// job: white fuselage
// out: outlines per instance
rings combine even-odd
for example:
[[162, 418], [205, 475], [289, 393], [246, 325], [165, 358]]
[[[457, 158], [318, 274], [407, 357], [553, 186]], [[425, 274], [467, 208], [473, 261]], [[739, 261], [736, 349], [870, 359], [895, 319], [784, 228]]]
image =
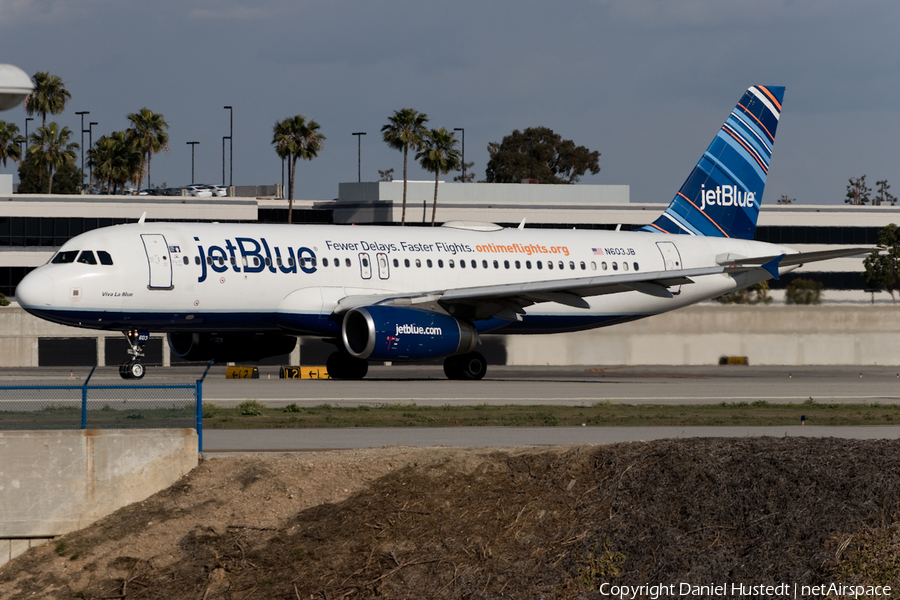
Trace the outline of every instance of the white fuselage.
[[[49, 320], [82, 327], [113, 330], [139, 329], [160, 332], [195, 331], [277, 331], [285, 333], [336, 336], [340, 329], [340, 302], [346, 298], [432, 292], [484, 286], [621, 275], [627, 272], [673, 271], [712, 266], [723, 256], [755, 257], [794, 252], [781, 246], [746, 240], [630, 232], [524, 229], [480, 231], [443, 227], [431, 228], [351, 226], [172, 223], [143, 223], [102, 228], [77, 236], [66, 243], [59, 252], [94, 251], [96, 265], [79, 261], [48, 263], [29, 274], [17, 289], [17, 299], [28, 311]], [[505, 333], [548, 333], [597, 327], [669, 311], [746, 287], [768, 277], [762, 270], [735, 276], [716, 274], [693, 278], [694, 282], [671, 289], [674, 297], [662, 298], [632, 290], [586, 298], [590, 308], [577, 308], [546, 301], [527, 307], [520, 321], [489, 320], [475, 327]], [[98, 252], [107, 252], [113, 264], [99, 264]]]

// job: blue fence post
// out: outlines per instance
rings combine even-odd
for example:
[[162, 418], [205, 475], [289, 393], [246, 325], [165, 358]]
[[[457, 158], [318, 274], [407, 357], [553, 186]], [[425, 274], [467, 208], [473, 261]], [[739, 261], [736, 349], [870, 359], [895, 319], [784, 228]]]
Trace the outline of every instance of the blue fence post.
[[81, 429], [83, 430], [87, 428], [87, 398], [88, 384], [96, 368], [96, 364], [92, 369], [82, 386], [82, 400], [81, 423]]
[[196, 381], [196, 427], [198, 435], [198, 451], [203, 452], [203, 435], [202, 412], [202, 388], [203, 380], [201, 379]]

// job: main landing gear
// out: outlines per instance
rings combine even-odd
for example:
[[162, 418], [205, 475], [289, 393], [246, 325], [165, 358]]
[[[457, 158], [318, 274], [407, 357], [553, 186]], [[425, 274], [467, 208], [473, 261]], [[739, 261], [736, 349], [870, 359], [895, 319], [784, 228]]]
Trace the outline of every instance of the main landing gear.
[[330, 378], [335, 379], [362, 379], [366, 376], [368, 369], [368, 363], [366, 360], [355, 358], [345, 351], [341, 350], [331, 354], [326, 361], [326, 367]]
[[142, 360], [145, 356], [144, 351], [144, 345], [149, 339], [149, 333], [135, 330], [131, 330], [123, 332], [130, 346], [127, 352], [132, 357], [119, 365], [119, 374], [124, 379], [141, 379], [145, 374], [145, 367]]
[[469, 352], [471, 353], [450, 356], [444, 359], [444, 371], [448, 378], [452, 380], [480, 380], [486, 375], [487, 363], [484, 356], [480, 353], [476, 352]]

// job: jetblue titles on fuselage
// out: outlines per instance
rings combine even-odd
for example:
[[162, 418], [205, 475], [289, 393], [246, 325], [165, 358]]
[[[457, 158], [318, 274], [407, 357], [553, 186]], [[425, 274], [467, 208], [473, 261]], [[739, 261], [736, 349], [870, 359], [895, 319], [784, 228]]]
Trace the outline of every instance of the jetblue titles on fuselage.
[[[300, 271], [309, 274], [316, 272], [316, 253], [311, 249], [302, 245], [298, 248], [270, 246], [265, 238], [256, 239], [245, 237], [238, 237], [233, 240], [224, 239], [223, 246], [213, 245], [205, 249], [201, 244], [197, 246], [200, 258], [201, 273], [197, 283], [205, 282], [208, 274], [207, 266], [217, 273], [224, 273], [230, 269], [235, 272], [258, 273], [267, 270], [272, 273], [288, 273], [297, 274], [299, 265]], [[200, 242], [199, 238], [195, 236], [194, 241]]]

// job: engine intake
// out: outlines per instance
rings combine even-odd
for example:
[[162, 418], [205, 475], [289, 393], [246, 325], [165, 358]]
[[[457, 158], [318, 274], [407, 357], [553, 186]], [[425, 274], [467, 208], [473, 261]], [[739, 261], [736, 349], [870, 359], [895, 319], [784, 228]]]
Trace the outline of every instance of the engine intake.
[[442, 313], [412, 308], [389, 306], [370, 306], [349, 310], [345, 316], [342, 326], [342, 341], [347, 352], [357, 358], [375, 360], [392, 360], [399, 359], [416, 360], [443, 357], [472, 351], [477, 343], [477, 331], [471, 324]]
[[273, 333], [254, 333], [169, 333], [167, 337], [172, 353], [183, 359], [193, 361], [207, 361], [214, 358], [218, 362], [235, 362], [258, 361], [265, 358], [291, 353], [296, 344], [296, 337]]

